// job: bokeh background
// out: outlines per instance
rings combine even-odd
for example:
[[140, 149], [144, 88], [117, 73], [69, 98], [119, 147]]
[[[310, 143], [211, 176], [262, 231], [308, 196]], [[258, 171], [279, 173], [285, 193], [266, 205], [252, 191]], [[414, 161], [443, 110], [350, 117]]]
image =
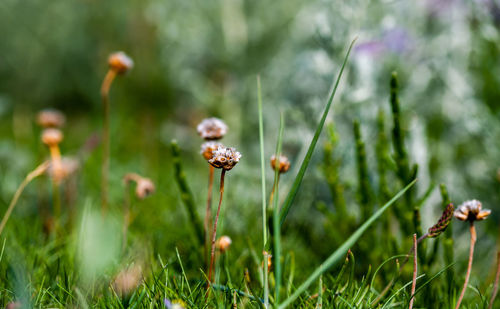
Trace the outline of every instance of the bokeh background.
[[[151, 178], [157, 183], [157, 194], [135, 205], [138, 214], [131, 228], [131, 238], [148, 251], [173, 257], [176, 245], [184, 255], [189, 255], [190, 226], [174, 178], [169, 141], [176, 138], [182, 150], [184, 167], [201, 215], [204, 207], [208, 169], [198, 152], [201, 141], [196, 132], [196, 124], [205, 117], [216, 116], [227, 122], [230, 130], [223, 142], [237, 148], [243, 155], [240, 163], [228, 175], [222, 233], [232, 236], [238, 256], [246, 256], [252, 246], [259, 248], [261, 219], [256, 76], [260, 73], [264, 102], [266, 156], [271, 156], [276, 141], [280, 111], [285, 113], [284, 151], [292, 160], [292, 171], [282, 177], [282, 192], [286, 192], [306, 151], [335, 76], [351, 40], [358, 37], [328, 121], [334, 123], [338, 136], [334, 156], [341, 162], [340, 172], [350, 213], [357, 216], [355, 148], [351, 122], [359, 119], [366, 145], [371, 184], [377, 188], [375, 145], [377, 112], [385, 111], [387, 135], [390, 131], [389, 78], [394, 70], [399, 75], [402, 118], [410, 160], [419, 164], [419, 192], [423, 192], [431, 182], [447, 184], [453, 203], [475, 198], [494, 211], [489, 219], [479, 225], [478, 262], [492, 265], [498, 229], [500, 190], [500, 6], [496, 0], [430, 0], [426, 1], [226, 0], [209, 1], [159, 0], [70, 0], [1, 0], [0, 8], [0, 205], [4, 210], [21, 179], [48, 153], [39, 141], [40, 130], [34, 121], [38, 110], [49, 107], [61, 109], [68, 116], [62, 152], [67, 155], [76, 155], [93, 135], [99, 134], [102, 120], [99, 88], [107, 69], [107, 57], [112, 51], [123, 50], [135, 60], [134, 69], [114, 82], [111, 92], [112, 133], [111, 188], [112, 207], [119, 211], [123, 200], [122, 175], [134, 171]], [[321, 169], [323, 134], [287, 223], [285, 249], [296, 252], [296, 263], [310, 270], [337, 247], [324, 225], [326, 219], [318, 209], [319, 205], [336, 208]], [[50, 196], [40, 200], [40, 188], [50, 188], [48, 181], [40, 180], [37, 186], [28, 189], [13, 217], [8, 232], [23, 247], [36, 247], [41, 243], [18, 231], [27, 229], [33, 232], [42, 229], [36, 213], [40, 203], [50, 205]], [[100, 151], [98, 147], [85, 155], [78, 184], [77, 209], [99, 204]], [[438, 188], [422, 208], [424, 228], [432, 224], [441, 212]], [[463, 257], [467, 251], [466, 224], [455, 222], [456, 254]], [[267, 178], [269, 187], [273, 174], [269, 168]], [[238, 260], [244, 266], [245, 257]]]

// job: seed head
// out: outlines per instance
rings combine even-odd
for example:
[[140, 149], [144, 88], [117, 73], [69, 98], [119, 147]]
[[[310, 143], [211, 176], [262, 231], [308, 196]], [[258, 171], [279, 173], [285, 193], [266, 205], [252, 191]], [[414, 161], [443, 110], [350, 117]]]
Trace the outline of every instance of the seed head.
[[285, 173], [289, 170], [290, 166], [290, 163], [287, 157], [283, 155], [280, 155], [279, 158], [278, 162], [276, 162], [276, 155], [272, 155], [271, 158], [270, 162], [273, 169], [274, 170], [278, 169], [279, 173]]
[[232, 243], [231, 237], [224, 235], [217, 240], [216, 245], [217, 249], [223, 252], [227, 251]]
[[52, 128], [48, 128], [43, 130], [41, 138], [43, 143], [50, 147], [58, 145], [63, 139], [63, 135], [61, 131], [58, 129]]
[[128, 71], [133, 68], [134, 64], [133, 60], [123, 52], [119, 51], [111, 54], [108, 59], [108, 63], [111, 70], [113, 70], [117, 73], [120, 74], [124, 74]]
[[220, 143], [212, 141], [209, 141], [202, 144], [200, 152], [202, 155], [206, 160], [210, 160], [213, 156], [213, 152], [219, 148], [220, 147], [225, 147]]
[[113, 282], [113, 286], [118, 295], [128, 295], [139, 285], [142, 275], [142, 271], [140, 266], [135, 266], [122, 270], [115, 278]]
[[212, 117], [213, 118], [206, 118], [197, 126], [197, 130], [199, 134], [203, 139], [208, 140], [217, 140], [222, 138], [227, 132], [228, 126], [220, 119], [216, 118]]
[[55, 109], [44, 109], [39, 112], [37, 116], [37, 124], [44, 128], [59, 128], [63, 126], [65, 124], [66, 118], [63, 113]]
[[454, 216], [458, 219], [462, 221], [478, 221], [486, 219], [492, 211], [486, 209], [482, 210], [482, 203], [477, 200], [470, 200], [461, 204], [458, 208], [454, 213]]
[[454, 207], [452, 203], [451, 203], [446, 206], [446, 207], [437, 223], [433, 226], [428, 229], [428, 237], [432, 237], [431, 238], [439, 236], [442, 232], [444, 232], [450, 223], [453, 217], [454, 211]]
[[241, 154], [234, 148], [225, 147], [220, 145], [217, 150], [213, 151], [213, 156], [208, 162], [216, 168], [222, 168], [225, 170], [230, 170], [238, 163], [240, 158], [241, 158]]

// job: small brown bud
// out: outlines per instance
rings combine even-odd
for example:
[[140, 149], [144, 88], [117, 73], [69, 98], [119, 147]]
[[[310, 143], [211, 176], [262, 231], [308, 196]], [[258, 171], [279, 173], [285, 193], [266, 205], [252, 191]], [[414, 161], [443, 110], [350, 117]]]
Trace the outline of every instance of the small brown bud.
[[278, 172], [281, 173], [285, 173], [289, 170], [290, 166], [290, 163], [287, 157], [281, 154], [277, 163], [276, 156], [272, 154], [270, 162], [273, 169], [274, 170], [278, 169]]
[[202, 144], [200, 152], [202, 155], [206, 160], [210, 160], [213, 156], [213, 152], [217, 150], [220, 147], [224, 147], [223, 145], [217, 142], [211, 141], [209, 141]]
[[213, 157], [209, 161], [210, 164], [216, 168], [222, 168], [225, 170], [230, 170], [238, 163], [240, 158], [241, 158], [241, 154], [234, 148], [219, 146], [218, 149], [213, 152]]
[[439, 236], [442, 232], [444, 232], [450, 223], [453, 217], [454, 213], [454, 207], [452, 203], [451, 203], [446, 206], [446, 207], [437, 223], [433, 226], [428, 229], [428, 237], [432, 237], [431, 238]]
[[43, 143], [50, 147], [58, 145], [63, 140], [63, 136], [62, 132], [58, 129], [53, 128], [49, 128], [43, 130], [41, 139]]
[[111, 54], [108, 59], [108, 63], [111, 70], [115, 71], [118, 74], [123, 74], [133, 68], [134, 64], [133, 60], [123, 52], [119, 51]]
[[482, 205], [480, 201], [476, 200], [470, 200], [461, 204], [454, 213], [454, 216], [458, 219], [462, 221], [478, 221], [486, 219], [492, 211], [486, 209], [482, 210]]
[[227, 132], [227, 125], [221, 120], [217, 118], [211, 117], [213, 118], [206, 118], [197, 126], [197, 130], [199, 134], [203, 139], [208, 140], [217, 140], [222, 138]]
[[216, 245], [217, 249], [223, 252], [227, 251], [232, 243], [231, 237], [224, 235], [217, 240]]
[[41, 111], [40, 111], [37, 116], [37, 124], [44, 128], [59, 128], [63, 126], [65, 124], [66, 118], [63, 113], [55, 109], [45, 109]]

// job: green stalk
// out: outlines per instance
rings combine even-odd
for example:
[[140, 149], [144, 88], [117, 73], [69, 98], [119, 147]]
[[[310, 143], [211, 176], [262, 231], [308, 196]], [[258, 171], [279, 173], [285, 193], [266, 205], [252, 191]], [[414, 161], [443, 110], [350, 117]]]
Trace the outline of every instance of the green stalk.
[[356, 155], [358, 171], [359, 191], [360, 204], [361, 204], [362, 221], [366, 220], [371, 214], [373, 210], [373, 205], [371, 204], [372, 198], [372, 191], [369, 180], [368, 169], [366, 157], [366, 153], [365, 144], [362, 139], [360, 125], [358, 121], [356, 120], [353, 125], [356, 149]]
[[372, 224], [398, 199], [414, 185], [417, 179], [415, 179], [399, 192], [389, 201], [376, 212], [361, 226], [335, 251], [310, 275], [306, 281], [299, 286], [295, 292], [282, 303], [277, 306], [278, 309], [283, 309], [292, 304], [292, 302], [304, 292], [317, 278], [331, 267], [337, 263], [356, 242], [370, 226]]
[[292, 204], [297, 194], [305, 173], [310, 161], [321, 132], [325, 122], [331, 105], [336, 92], [346, 64], [350, 53], [354, 44], [356, 40], [355, 38], [351, 43], [349, 47], [339, 73], [336, 80], [332, 91], [328, 101], [325, 107], [321, 118], [319, 122], [312, 140], [310, 144], [307, 152], [296, 177], [289, 192], [280, 212], [280, 225], [283, 225], [284, 222]]

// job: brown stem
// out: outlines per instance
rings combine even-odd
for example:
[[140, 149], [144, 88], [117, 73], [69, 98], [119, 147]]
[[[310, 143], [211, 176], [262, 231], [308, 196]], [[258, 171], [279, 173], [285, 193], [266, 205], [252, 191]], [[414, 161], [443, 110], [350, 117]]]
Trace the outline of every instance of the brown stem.
[[102, 159], [101, 182], [101, 201], [102, 211], [103, 215], [106, 214], [108, 205], [108, 192], [110, 149], [110, 118], [109, 113], [110, 108], [109, 99], [109, 92], [112, 82], [116, 76], [116, 72], [110, 68], [107, 73], [103, 81], [101, 88], [101, 97], [103, 105], [103, 127], [102, 138], [103, 144]]
[[493, 308], [493, 304], [495, 300], [498, 291], [498, 287], [500, 278], [500, 251], [497, 251], [497, 267], [495, 281], [493, 288], [492, 294], [488, 308], [489, 309]]
[[210, 238], [211, 214], [212, 195], [213, 187], [213, 180], [214, 172], [215, 168], [211, 165], [209, 163], [209, 176], [208, 189], [207, 198], [206, 211], [204, 223], [205, 237], [204, 254], [205, 260], [205, 264], [208, 268], [208, 250], [210, 243]]
[[41, 175], [46, 171], [49, 166], [50, 162], [46, 161], [40, 165], [31, 172], [30, 172], [19, 186], [14, 195], [13, 199], [12, 199], [6, 212], [0, 223], [0, 234], [1, 234], [20, 196], [26, 186], [35, 178]]
[[413, 240], [414, 244], [413, 249], [413, 274], [412, 283], [411, 294], [411, 299], [409, 305], [409, 309], [412, 309], [415, 297], [415, 295], [414, 297], [416, 287], [417, 271], [417, 239], [416, 234], [413, 234]]
[[212, 233], [211, 252], [211, 257], [208, 276], [207, 289], [208, 290], [212, 281], [213, 265], [214, 265], [215, 255], [216, 234], [217, 230], [217, 226], [220, 212], [222, 201], [224, 189], [224, 178], [226, 170], [222, 169], [221, 175], [220, 186], [220, 198], [216, 215], [213, 229]]
[[474, 225], [474, 221], [470, 221], [470, 232], [471, 236], [470, 245], [469, 257], [468, 266], [464, 283], [458, 300], [456, 304], [455, 309], [459, 308], [465, 293], [468, 283], [471, 271], [473, 259], [474, 248], [476, 240], [476, 231]]

